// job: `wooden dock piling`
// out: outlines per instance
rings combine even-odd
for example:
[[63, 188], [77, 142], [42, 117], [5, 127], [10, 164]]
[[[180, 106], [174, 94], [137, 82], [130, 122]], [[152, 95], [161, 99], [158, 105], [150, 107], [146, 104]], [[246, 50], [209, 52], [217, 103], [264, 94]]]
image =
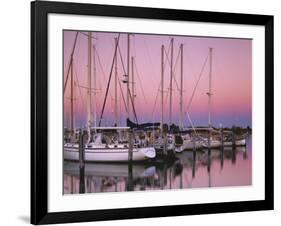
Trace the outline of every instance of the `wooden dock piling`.
[[164, 133], [164, 139], [163, 152], [163, 156], [166, 157], [167, 157], [168, 153], [167, 152], [167, 133]]
[[85, 135], [82, 131], [81, 129], [79, 132], [79, 193], [85, 193], [85, 144], [84, 146]]
[[224, 163], [224, 148], [222, 145], [221, 149], [220, 158], [220, 164], [222, 170]]
[[222, 150], [224, 146], [224, 131], [222, 127], [220, 132], [221, 134], [221, 140]]
[[132, 191], [134, 190], [133, 179], [133, 164], [134, 163], [130, 162], [128, 164], [128, 174], [127, 189], [128, 191]]
[[209, 129], [208, 134], [208, 152], [210, 150], [211, 144], [211, 132]]
[[208, 173], [210, 173], [211, 167], [211, 149], [208, 149], [208, 156], [207, 169]]
[[85, 192], [85, 168], [83, 165], [83, 167], [79, 169], [79, 192], [80, 194], [84, 194]]
[[132, 162], [133, 158], [133, 134], [131, 130], [129, 132], [129, 145], [128, 158], [128, 162]]
[[233, 165], [236, 164], [236, 149], [234, 148], [233, 147], [232, 152], [231, 161]]
[[85, 166], [85, 146], [84, 144], [85, 136], [81, 130], [79, 132], [79, 167], [81, 168]]
[[196, 164], [196, 151], [194, 148], [193, 153], [193, 159], [192, 164], [193, 162], [192, 167], [192, 178], [195, 178]]
[[235, 149], [236, 147], [236, 137], [235, 130], [235, 126], [233, 126], [232, 129], [232, 148]]
[[223, 168], [224, 158], [224, 131], [222, 127], [220, 133], [221, 131], [221, 151], [220, 158], [220, 162], [221, 170]]
[[158, 174], [159, 178], [159, 182], [160, 186], [159, 184], [161, 190], [165, 189], [164, 188], [165, 183], [164, 182], [164, 175], [163, 170], [160, 170]]

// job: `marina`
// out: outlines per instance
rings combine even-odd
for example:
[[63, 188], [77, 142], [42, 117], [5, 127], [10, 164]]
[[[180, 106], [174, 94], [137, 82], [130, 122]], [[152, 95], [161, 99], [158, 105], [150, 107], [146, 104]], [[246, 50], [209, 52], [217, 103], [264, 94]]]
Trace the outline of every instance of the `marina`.
[[248, 137], [246, 146], [241, 146], [234, 149], [231, 147], [225, 147], [224, 150], [218, 149], [204, 149], [196, 151], [186, 151], [176, 154], [176, 158], [172, 161], [168, 162], [157, 162], [157, 161], [138, 163], [126, 164], [114, 163], [116, 164], [104, 163], [86, 163], [83, 176], [81, 177], [80, 172], [79, 163], [71, 161], [64, 161], [64, 194], [111, 192], [154, 190], [177, 189], [182, 189], [227, 186], [237, 186], [239, 180], [239, 186], [249, 186], [252, 182], [251, 170], [252, 166], [252, 154], [251, 137]]
[[[175, 189], [205, 187], [251, 185], [251, 165], [252, 159], [251, 130], [251, 114], [238, 113], [238, 107], [230, 113], [224, 109], [214, 111], [217, 100], [219, 106], [226, 101], [215, 96], [217, 92], [224, 92], [234, 96], [237, 94], [225, 91], [223, 86], [220, 90], [215, 82], [216, 69], [214, 65], [216, 48], [208, 46], [202, 59], [196, 76], [193, 76], [192, 87], [186, 72], [191, 69], [186, 62], [191, 60], [186, 57], [185, 37], [154, 36], [123, 33], [107, 33], [86, 31], [64, 31], [64, 129], [63, 133], [64, 181], [64, 194], [99, 192], [119, 192], [126, 191]], [[153, 69], [155, 63], [158, 67], [160, 72], [153, 75], [159, 86], [150, 84], [149, 75]], [[150, 61], [150, 69], [137, 65], [141, 58], [138, 54], [143, 55], [143, 59]], [[157, 50], [157, 60], [152, 61], [151, 50]], [[151, 45], [151, 49], [147, 47], [146, 39], [157, 45]], [[237, 99], [239, 105], [242, 99]], [[199, 105], [201, 110], [195, 110]], [[164, 44], [158, 41], [163, 40]]]

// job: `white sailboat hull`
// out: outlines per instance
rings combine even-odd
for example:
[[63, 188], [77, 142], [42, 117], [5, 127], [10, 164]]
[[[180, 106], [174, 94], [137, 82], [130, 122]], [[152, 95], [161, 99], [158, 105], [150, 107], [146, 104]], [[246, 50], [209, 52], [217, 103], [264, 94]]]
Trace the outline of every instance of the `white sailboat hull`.
[[[218, 148], [222, 146], [222, 145], [221, 141], [215, 140], [211, 140], [210, 144], [210, 148]], [[236, 140], [235, 145], [238, 146], [246, 146], [246, 139], [239, 139], [241, 140]], [[227, 147], [232, 146], [232, 141], [224, 141], [223, 145], [225, 146], [223, 147]], [[204, 147], [208, 148], [206, 147], [208, 147], [208, 143], [206, 142], [204, 142]]]
[[176, 147], [175, 150], [178, 154], [179, 153], [185, 150], [192, 150], [195, 149], [193, 148], [198, 149], [203, 147], [201, 142], [196, 142], [194, 143], [193, 141], [189, 140], [184, 140], [182, 145], [180, 147]]
[[154, 147], [157, 151], [157, 155], [161, 156], [162, 155], [164, 154], [164, 150], [168, 155], [174, 155], [175, 144], [174, 143], [174, 137], [170, 135], [168, 137], [167, 135], [167, 139], [166, 143], [165, 140], [161, 138], [157, 140], [156, 141], [154, 145]]
[[[215, 140], [211, 140], [210, 143], [210, 148], [220, 148], [222, 145], [221, 141]], [[203, 147], [208, 148], [208, 141], [207, 140], [203, 142]]]
[[[175, 149], [175, 145], [173, 144], [167, 144], [166, 147], [165, 147], [166, 151], [173, 151]], [[164, 146], [166, 145], [162, 144], [158, 144], [160, 145], [154, 145], [155, 149], [160, 150], [164, 150]]]
[[[128, 148], [85, 148], [85, 161], [104, 162], [128, 162], [129, 150]], [[148, 159], [155, 158], [156, 154], [155, 148], [151, 147], [143, 147], [141, 148], [133, 148], [133, 155], [132, 160], [135, 161], [142, 161]], [[78, 161], [79, 159], [79, 150], [78, 145], [76, 145], [72, 147], [66, 146], [64, 146], [64, 159], [67, 160], [71, 160]]]
[[[246, 146], [246, 139], [238, 139], [240, 140], [236, 140], [235, 143], [236, 146]], [[225, 141], [224, 144], [224, 146], [232, 146], [232, 142], [230, 141]]]

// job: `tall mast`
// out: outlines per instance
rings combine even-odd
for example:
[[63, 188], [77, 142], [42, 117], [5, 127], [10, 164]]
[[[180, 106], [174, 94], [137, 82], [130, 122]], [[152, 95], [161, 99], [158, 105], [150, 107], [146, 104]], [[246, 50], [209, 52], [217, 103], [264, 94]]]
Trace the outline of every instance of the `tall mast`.
[[74, 101], [73, 106], [73, 123], [72, 121], [73, 126], [73, 130], [75, 133], [76, 127], [75, 119], [76, 111], [76, 107], [75, 103], [76, 99], [77, 82], [78, 81], [74, 81], [73, 92], [73, 103]]
[[129, 88], [130, 89], [129, 85], [130, 81], [129, 77], [130, 69], [130, 35], [128, 32], [127, 37], [127, 119], [131, 118], [130, 117], [130, 92]]
[[209, 48], [209, 58], [210, 56], [209, 61], [209, 90], [207, 94], [208, 96], [208, 106], [209, 110], [208, 117], [208, 125], [210, 129], [212, 127], [211, 120], [211, 104], [212, 88], [212, 54], [213, 48]]
[[134, 72], [134, 58], [132, 55], [131, 60], [131, 71], [132, 75], [131, 73], [132, 83], [132, 105], [135, 106], [134, 104], [135, 100], [135, 87]]
[[96, 94], [97, 96], [96, 80], [96, 48], [94, 44], [93, 46], [93, 84], [94, 96], [93, 100], [94, 104], [93, 109], [94, 107], [93, 112], [93, 118], [95, 127], [96, 127], [97, 119], [97, 99]]
[[[115, 126], [117, 126], [118, 122], [118, 111], [117, 108], [118, 110], [117, 100], [118, 102], [117, 95], [117, 87], [118, 79], [117, 75], [118, 77], [117, 72], [117, 58], [118, 54], [116, 54], [115, 59], [115, 99], [114, 97], [115, 102], [114, 106], [115, 120]], [[116, 47], [114, 48], [117, 48], [118, 42], [116, 37], [115, 39], [115, 43]]]
[[164, 100], [163, 96], [164, 88], [164, 45], [162, 45], [161, 48], [161, 91], [160, 89], [161, 93], [161, 131], [163, 134], [163, 130], [164, 116]]
[[92, 89], [91, 84], [91, 67], [92, 59], [91, 61], [92, 53], [92, 33], [90, 32], [88, 32], [88, 64], [88, 68], [87, 91], [87, 119], [88, 137], [88, 141], [90, 138], [90, 129], [92, 121], [91, 112], [91, 93]]
[[180, 129], [183, 129], [183, 44], [180, 45], [181, 57], [181, 62], [180, 79], [180, 121], [179, 123]]
[[76, 34], [72, 50], [71, 55], [69, 66], [67, 72], [66, 81], [65, 79], [64, 86], [64, 94], [66, 90], [66, 86], [68, 81], [69, 73], [71, 69], [71, 65], [73, 60], [73, 57], [75, 49], [78, 36], [79, 32], [76, 32]]
[[70, 66], [71, 76], [71, 91], [70, 89], [71, 94], [69, 95], [71, 95], [70, 99], [71, 107], [71, 113], [70, 128], [72, 135], [74, 132], [74, 128], [75, 130], [74, 125], [74, 87], [73, 70], [73, 55], [71, 55], [71, 62]]
[[169, 124], [171, 127], [172, 121], [172, 86], [173, 82], [172, 84], [173, 74], [173, 44], [174, 40], [172, 37], [171, 42], [171, 58], [170, 73], [170, 88], [169, 86], [170, 96], [169, 111]]

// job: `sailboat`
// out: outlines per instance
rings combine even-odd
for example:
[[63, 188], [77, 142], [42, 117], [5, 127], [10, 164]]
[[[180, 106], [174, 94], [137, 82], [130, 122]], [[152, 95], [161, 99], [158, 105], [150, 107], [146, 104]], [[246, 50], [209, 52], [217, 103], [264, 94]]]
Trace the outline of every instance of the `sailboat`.
[[[164, 132], [164, 99], [163, 95], [164, 91], [164, 45], [162, 45], [161, 48], [161, 116], [160, 129], [160, 133], [155, 137], [154, 131], [153, 129], [154, 139], [154, 146], [159, 156], [174, 156], [175, 143], [174, 136], [173, 134], [167, 133], [166, 129]], [[173, 53], [173, 39], [171, 39], [171, 75], [172, 77], [172, 73]], [[170, 123], [171, 125], [171, 103], [170, 101], [170, 111], [169, 110]], [[171, 91], [171, 85], [172, 79], [170, 82], [170, 89]], [[170, 91], [170, 96], [171, 96], [171, 92]], [[171, 97], [170, 99], [170, 100], [171, 101]]]
[[[147, 146], [145, 141], [140, 142], [139, 140], [131, 141], [128, 137], [130, 127], [92, 127], [93, 121], [91, 115], [91, 94], [92, 90], [91, 85], [91, 67], [92, 55], [91, 51], [92, 47], [92, 33], [88, 31], [88, 71], [87, 104], [87, 126], [88, 138], [84, 145], [85, 161], [106, 162], [116, 162], [139, 161], [155, 158], [156, 154], [155, 149]], [[78, 161], [79, 159], [79, 146], [78, 142], [69, 141], [64, 143], [64, 159]], [[118, 45], [118, 40], [115, 47], [115, 52], [113, 62], [117, 62], [116, 58], [117, 54], [116, 53]], [[72, 112], [71, 117], [71, 121], [74, 121], [74, 117]], [[73, 110], [73, 101], [71, 107]], [[73, 94], [72, 89], [70, 94]], [[129, 157], [131, 152], [132, 156]], [[71, 96], [71, 101], [73, 98]]]
[[180, 135], [182, 139], [182, 144], [181, 144], [177, 146], [177, 143], [176, 146], [175, 151], [178, 153], [180, 153], [185, 150], [190, 150], [199, 149], [203, 147], [204, 142], [198, 138], [194, 137], [191, 137], [190, 134], [186, 133], [181, 135]]
[[222, 144], [220, 140], [216, 139], [211, 134], [213, 130], [212, 124], [211, 121], [211, 98], [213, 94], [212, 91], [212, 58], [213, 48], [209, 48], [209, 89], [207, 93], [206, 93], [208, 97], [208, 105], [209, 110], [208, 115], [208, 128], [206, 128], [208, 132], [208, 137], [206, 137], [202, 138], [204, 148], [218, 148], [222, 146]]
[[[211, 136], [211, 133], [215, 131], [216, 132], [218, 133], [218, 131], [213, 129], [211, 122], [211, 96], [213, 95], [212, 90], [212, 56], [213, 48], [210, 48], [209, 51], [209, 58], [210, 56], [209, 63], [210, 63], [209, 68], [209, 91], [207, 92], [209, 105], [208, 122], [208, 128], [206, 128], [208, 131], [209, 132], [208, 137], [203, 139], [204, 141], [203, 146], [207, 148], [219, 148], [223, 145], [224, 147], [236, 145], [234, 146], [245, 146], [246, 144], [246, 135], [248, 134], [245, 134], [241, 136], [236, 139], [233, 138], [233, 135], [231, 136], [226, 136], [223, 141], [218, 139], [217, 140], [215, 136]], [[234, 133], [233, 132], [229, 132], [232, 134]], [[234, 145], [233, 143], [234, 141]]]
[[171, 134], [166, 134], [166, 137], [161, 136], [161, 135], [155, 139], [154, 144], [155, 149], [159, 152], [165, 152], [165, 151], [169, 152], [173, 152], [174, 148], [175, 150], [175, 145], [174, 136]]
[[[99, 132], [95, 132], [90, 142], [87, 142], [84, 147], [85, 151], [85, 161], [106, 162], [125, 162], [129, 161], [129, 157], [128, 159], [130, 145], [128, 140], [121, 137], [117, 138], [116, 133], [121, 135], [122, 131], [127, 131], [128, 133], [129, 127], [99, 127], [93, 129], [101, 131]], [[132, 152], [132, 161], [141, 161], [152, 158], [156, 157], [155, 149], [152, 147], [146, 147], [145, 142], [141, 142], [142, 146], [139, 141], [133, 143]], [[71, 160], [79, 160], [79, 147], [78, 143], [66, 143], [64, 146], [64, 159]], [[111, 136], [105, 134], [107, 130], [110, 131]]]
[[[234, 145], [237, 146], [246, 146], [246, 138], [248, 135], [248, 133], [247, 133], [240, 135], [241, 136], [235, 138], [234, 140], [233, 135], [231, 136], [227, 136], [224, 138], [224, 142], [223, 143], [224, 147], [229, 147]], [[236, 143], [234, 144], [233, 145], [233, 140]], [[231, 134], [233, 133], [232, 131]]]
[[181, 44], [180, 47], [181, 62], [180, 79], [180, 105], [179, 124], [180, 134], [176, 136], [175, 150], [178, 154], [179, 153], [185, 150], [192, 150], [202, 148], [202, 141], [196, 136], [192, 136], [191, 138], [190, 131], [184, 131], [183, 128], [183, 44]]
[[[246, 139], [244, 138], [240, 138], [242, 139], [237, 139], [235, 142], [235, 146], [246, 146]], [[233, 146], [233, 142], [231, 141], [224, 141], [224, 146]]]

